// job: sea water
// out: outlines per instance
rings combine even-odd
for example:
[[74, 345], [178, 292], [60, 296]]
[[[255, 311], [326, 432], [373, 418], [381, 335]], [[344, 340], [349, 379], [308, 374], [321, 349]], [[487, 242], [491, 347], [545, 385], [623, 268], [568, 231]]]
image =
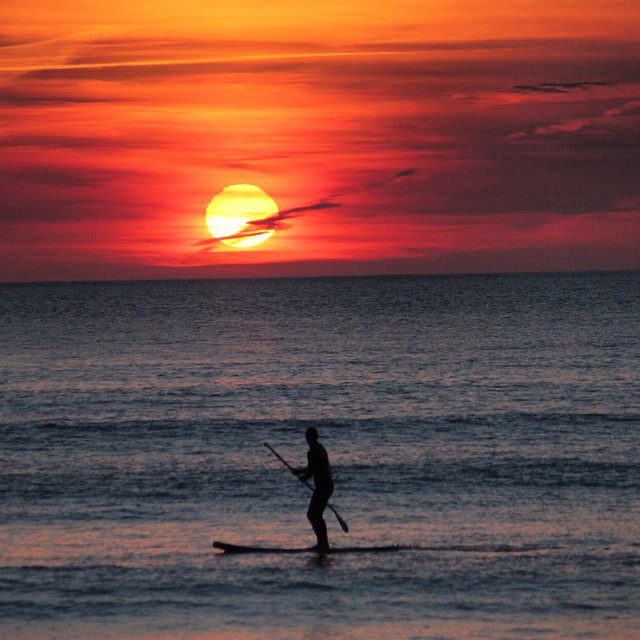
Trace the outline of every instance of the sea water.
[[[0, 636], [20, 640], [43, 638], [294, 638], [640, 638], [640, 273], [575, 274], [36, 284], [0, 285]], [[332, 546], [399, 544], [418, 548], [390, 554], [263, 556], [224, 556], [210, 548], [213, 541], [304, 548], [315, 541], [305, 516], [309, 493], [262, 444], [266, 441], [297, 467], [306, 463], [305, 428], [315, 425], [332, 461], [336, 489], [332, 501], [352, 530], [345, 536], [330, 512], [325, 513]]]

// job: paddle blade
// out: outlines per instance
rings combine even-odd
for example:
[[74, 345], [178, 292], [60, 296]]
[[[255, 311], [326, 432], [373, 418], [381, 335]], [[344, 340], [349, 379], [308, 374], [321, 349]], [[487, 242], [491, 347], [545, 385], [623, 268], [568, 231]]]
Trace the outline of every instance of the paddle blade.
[[346, 522], [337, 513], [335, 514], [339, 524], [345, 534], [349, 532], [349, 528]]

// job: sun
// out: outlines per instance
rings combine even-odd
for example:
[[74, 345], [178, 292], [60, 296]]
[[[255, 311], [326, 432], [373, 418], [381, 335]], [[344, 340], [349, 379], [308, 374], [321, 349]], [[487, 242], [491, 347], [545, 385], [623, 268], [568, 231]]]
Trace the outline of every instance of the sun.
[[[279, 212], [276, 202], [265, 192], [257, 186], [248, 184], [237, 184], [227, 186], [211, 200], [206, 209], [206, 225], [214, 238], [220, 238], [222, 243], [229, 246], [243, 248], [255, 246], [264, 242], [274, 234], [275, 230], [271, 229], [262, 231], [258, 225], [251, 225], [250, 222], [272, 217]], [[229, 237], [246, 233], [237, 237]]]

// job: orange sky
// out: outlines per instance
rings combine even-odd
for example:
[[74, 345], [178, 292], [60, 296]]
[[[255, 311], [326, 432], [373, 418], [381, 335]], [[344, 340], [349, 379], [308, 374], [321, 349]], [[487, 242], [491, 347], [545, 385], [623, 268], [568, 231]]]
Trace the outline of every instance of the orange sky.
[[[636, 1], [388, 2], [344, 2], [334, 6], [319, 2], [154, 2], [5, 0], [0, 38], [1, 185], [0, 214], [0, 280], [148, 278], [640, 268], [640, 16]], [[250, 250], [209, 243], [204, 211], [211, 198], [228, 184], [258, 184], [286, 210], [311, 207], [281, 220], [273, 238]]]

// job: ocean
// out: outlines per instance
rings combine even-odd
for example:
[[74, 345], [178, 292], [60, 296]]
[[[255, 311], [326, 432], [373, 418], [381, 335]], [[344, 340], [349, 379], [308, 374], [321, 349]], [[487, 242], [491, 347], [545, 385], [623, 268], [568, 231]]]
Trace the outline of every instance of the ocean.
[[[318, 278], [255, 280], [22, 284], [0, 285], [0, 637], [14, 640], [65, 639], [260, 640], [504, 638], [640, 638], [640, 272], [618, 273]], [[309, 547], [315, 540], [305, 516], [310, 493], [262, 445], [267, 441], [295, 466], [306, 464], [305, 428], [315, 425], [330, 456], [336, 489], [331, 500], [351, 529], [345, 536], [330, 511], [325, 514], [332, 546], [403, 545], [412, 549], [384, 554], [228, 556], [211, 549], [213, 541], [291, 547]]]

